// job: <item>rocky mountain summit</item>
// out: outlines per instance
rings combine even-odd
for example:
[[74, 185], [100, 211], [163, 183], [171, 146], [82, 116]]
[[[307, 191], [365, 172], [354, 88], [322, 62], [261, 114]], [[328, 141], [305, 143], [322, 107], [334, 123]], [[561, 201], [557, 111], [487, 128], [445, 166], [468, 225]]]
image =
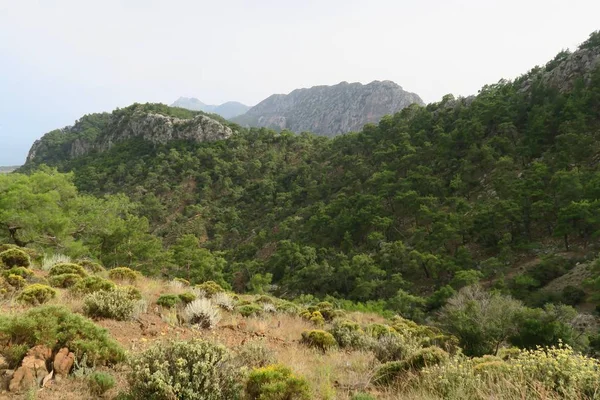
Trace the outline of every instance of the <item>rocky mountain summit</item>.
[[288, 94], [274, 94], [250, 109], [247, 113], [231, 120], [243, 126], [251, 126], [266, 127], [279, 130], [287, 129], [296, 132], [308, 131], [327, 136], [333, 136], [343, 133], [360, 130], [366, 123], [376, 123], [385, 115], [395, 113], [414, 103], [423, 105], [421, 98], [416, 94], [405, 91], [402, 87], [392, 81], [374, 81], [368, 84], [342, 82], [332, 86], [317, 86], [306, 89], [297, 89]]
[[34, 142], [27, 157], [27, 164], [76, 158], [92, 152], [102, 152], [109, 149], [118, 142], [133, 139], [141, 139], [156, 144], [164, 144], [172, 140], [211, 141], [229, 138], [233, 132], [223, 119], [221, 122], [202, 113], [180, 110], [157, 104], [136, 104], [126, 108], [116, 110], [112, 113], [92, 114], [83, 117], [71, 126], [49, 132], [40, 139]]
[[179, 107], [194, 111], [200, 111], [217, 114], [228, 119], [241, 115], [247, 112], [251, 107], [236, 101], [231, 101], [218, 105], [212, 105], [206, 104], [196, 98], [181, 97], [171, 104], [172, 107]]

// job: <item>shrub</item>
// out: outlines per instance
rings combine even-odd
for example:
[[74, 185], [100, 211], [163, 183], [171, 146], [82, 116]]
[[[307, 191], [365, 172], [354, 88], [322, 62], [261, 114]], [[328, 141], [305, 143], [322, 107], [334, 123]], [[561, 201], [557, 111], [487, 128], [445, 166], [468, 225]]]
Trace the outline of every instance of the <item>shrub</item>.
[[21, 277], [25, 279], [27, 279], [33, 276], [35, 274], [31, 270], [25, 267], [14, 267], [8, 270], [2, 271], [2, 275], [6, 278], [11, 275], [16, 275]]
[[131, 300], [142, 300], [142, 295], [139, 289], [134, 286], [128, 285], [124, 286], [119, 286], [118, 289], [126, 293]]
[[108, 291], [98, 291], [87, 295], [84, 300], [84, 314], [93, 318], [106, 318], [118, 320], [128, 320], [133, 317], [135, 309], [135, 301], [131, 299], [128, 293], [119, 288]]
[[358, 350], [364, 350], [370, 348], [374, 340], [366, 335], [358, 323], [348, 320], [341, 320], [335, 322], [329, 331], [335, 339], [340, 348], [346, 348]]
[[124, 281], [135, 282], [139, 276], [138, 272], [126, 267], [119, 267], [109, 270], [108, 274], [109, 278], [113, 280]]
[[29, 255], [25, 252], [17, 248], [11, 248], [0, 253], [0, 264], [3, 264], [5, 268], [22, 267], [30, 267], [31, 263]]
[[196, 297], [193, 293], [187, 292], [185, 292], [178, 295], [179, 299], [185, 304], [186, 304], [190, 303], [196, 299]]
[[2, 350], [2, 354], [8, 364], [9, 368], [14, 369], [18, 367], [28, 351], [30, 347], [26, 344], [12, 344], [7, 346]]
[[336, 347], [337, 343], [334, 337], [329, 333], [325, 331], [321, 330], [308, 330], [303, 332], [302, 333], [302, 343], [310, 347], [318, 348], [324, 352], [335, 347]]
[[72, 285], [72, 292], [79, 294], [88, 294], [99, 291], [109, 291], [115, 288], [115, 284], [112, 282], [103, 278], [96, 276], [89, 276], [77, 281], [73, 287]]
[[57, 264], [50, 268], [49, 273], [50, 276], [55, 276], [67, 274], [76, 274], [83, 278], [87, 276], [87, 274], [83, 267], [77, 264], [69, 263], [61, 263]]
[[185, 321], [193, 326], [199, 327], [205, 329], [211, 329], [215, 327], [220, 320], [220, 315], [218, 310], [209, 299], [204, 298], [195, 300], [187, 305], [183, 311], [183, 318]]
[[325, 320], [323, 316], [320, 311], [314, 311], [309, 310], [302, 312], [300, 315], [302, 318], [311, 322], [315, 325], [318, 326], [322, 326], [325, 324]]
[[46, 285], [40, 284], [33, 284], [24, 288], [17, 298], [18, 301], [28, 304], [33, 305], [39, 305], [45, 303], [50, 300], [56, 297], [56, 290]]
[[51, 286], [55, 287], [64, 288], [68, 288], [73, 286], [83, 279], [80, 275], [72, 273], [67, 273], [65, 274], [57, 275], [49, 277], [49, 282]]
[[11, 286], [16, 289], [20, 289], [24, 287], [27, 284], [25, 279], [21, 276], [13, 274], [11, 274], [6, 277], [6, 282]]
[[264, 345], [262, 342], [252, 341], [241, 346], [235, 358], [236, 364], [241, 367], [244, 366], [252, 368], [258, 368], [267, 366], [275, 362], [275, 353]]
[[102, 372], [94, 372], [88, 376], [88, 386], [91, 393], [97, 396], [100, 396], [115, 386], [115, 381], [114, 377], [110, 374]]
[[367, 326], [365, 330], [367, 334], [376, 339], [378, 339], [383, 336], [386, 335], [392, 335], [397, 333], [395, 329], [390, 326], [384, 324], [380, 324], [374, 323], [376, 324], [371, 324]]
[[259, 315], [263, 312], [263, 308], [260, 305], [256, 304], [248, 304], [244, 305], [241, 305], [237, 307], [237, 311], [243, 316], [245, 317], [249, 317]]
[[170, 309], [181, 303], [181, 299], [177, 295], [171, 294], [164, 294], [159, 297], [156, 302], [159, 306]]
[[179, 282], [184, 287], [188, 287], [190, 286], [190, 282], [188, 280], [181, 278], [177, 277], [173, 279], [173, 282]]
[[97, 326], [88, 319], [78, 314], [73, 313], [64, 307], [56, 306], [44, 306], [34, 308], [14, 316], [0, 316], [0, 335], [13, 346], [22, 344], [28, 348], [38, 345], [44, 345], [50, 347], [53, 351], [57, 351], [61, 348], [66, 347], [73, 351], [78, 359], [86, 355], [87, 359], [97, 365], [115, 363], [124, 360], [124, 352], [116, 342], [110, 338], [106, 330]]
[[406, 372], [409, 370], [409, 366], [403, 361], [391, 361], [385, 363], [378, 368], [375, 373], [374, 382], [380, 385], [390, 385]]
[[263, 312], [266, 313], [276, 313], [277, 311], [276, 306], [270, 303], [263, 303]]
[[284, 300], [280, 300], [275, 303], [278, 312], [280, 312], [293, 315], [298, 315], [301, 309], [298, 305], [289, 301]]
[[96, 262], [94, 262], [90, 260], [82, 259], [84, 260], [78, 260], [77, 263], [78, 264], [83, 267], [86, 271], [88, 271], [92, 273], [97, 273], [105, 271], [105, 268], [100, 264]]
[[414, 353], [420, 349], [420, 340], [411, 335], [392, 335], [388, 334], [380, 337], [373, 345], [373, 349], [375, 356], [380, 362], [397, 361], [403, 360], [411, 354]]
[[217, 293], [226, 291], [220, 285], [213, 281], [207, 281], [201, 284], [197, 285], [196, 284], [196, 288], [205, 292], [207, 297], [211, 298], [213, 296]]
[[311, 397], [309, 383], [303, 378], [295, 376], [289, 368], [281, 365], [271, 365], [266, 367], [254, 369], [249, 375], [246, 387], [246, 395], [249, 400], [309, 400]]
[[228, 294], [224, 292], [218, 292], [213, 295], [211, 299], [216, 305], [226, 310], [231, 311], [233, 310], [235, 305], [233, 300], [231, 296]]
[[406, 359], [406, 363], [410, 369], [415, 371], [419, 371], [425, 368], [444, 363], [449, 359], [449, 354], [440, 348], [438, 347], [432, 346], [423, 348], [417, 351], [411, 355]]
[[240, 388], [237, 382], [239, 374], [232, 366], [230, 357], [225, 347], [202, 341], [178, 341], [167, 344], [157, 344], [131, 360], [131, 371], [128, 376], [132, 397], [136, 399], [144, 399], [167, 400], [173, 399], [206, 400], [234, 399], [238, 397]]

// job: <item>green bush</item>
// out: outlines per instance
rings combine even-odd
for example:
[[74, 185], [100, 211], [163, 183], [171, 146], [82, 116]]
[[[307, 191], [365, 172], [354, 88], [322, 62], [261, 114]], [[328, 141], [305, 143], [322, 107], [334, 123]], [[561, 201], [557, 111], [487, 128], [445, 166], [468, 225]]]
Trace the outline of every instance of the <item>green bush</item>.
[[365, 332], [373, 338], [378, 339], [385, 335], [392, 335], [397, 333], [393, 327], [383, 324], [374, 323], [369, 325], [365, 328]]
[[26, 286], [27, 283], [25, 279], [21, 276], [13, 274], [11, 274], [7, 277], [6, 278], [6, 282], [11, 286], [16, 289], [20, 289]]
[[321, 330], [309, 330], [302, 332], [302, 343], [310, 347], [317, 348], [324, 352], [331, 349], [336, 347], [337, 343], [334, 337], [328, 332]]
[[4, 357], [10, 368], [15, 369], [19, 366], [29, 349], [29, 346], [26, 344], [12, 344], [7, 346], [2, 350], [2, 354]]
[[115, 284], [113, 282], [98, 276], [89, 276], [82, 279], [75, 284], [71, 289], [74, 293], [81, 294], [88, 294], [99, 291], [109, 291], [115, 288]]
[[238, 382], [240, 373], [233, 366], [230, 355], [225, 347], [204, 341], [191, 340], [193, 341], [176, 341], [166, 344], [161, 343], [153, 346], [138, 356], [133, 357], [130, 363], [131, 371], [128, 376], [132, 398], [139, 399], [168, 400], [174, 399], [205, 400], [235, 399], [239, 397], [240, 389]]
[[444, 363], [449, 360], [449, 354], [445, 351], [438, 347], [432, 346], [430, 347], [426, 347], [419, 350], [414, 353], [409, 357], [405, 361], [409, 368], [414, 371], [419, 371], [425, 368]]
[[367, 336], [358, 323], [348, 320], [340, 320], [335, 322], [329, 331], [335, 339], [339, 347], [357, 350], [365, 350], [371, 347], [374, 341], [371, 337]]
[[165, 308], [169, 309], [174, 307], [182, 302], [178, 295], [171, 294], [166, 294], [162, 295], [157, 299], [156, 304]]
[[311, 398], [310, 387], [308, 383], [304, 378], [294, 375], [289, 368], [281, 365], [272, 365], [255, 369], [250, 372], [246, 386], [246, 395], [249, 400], [308, 400]]
[[11, 248], [0, 253], [0, 264], [4, 265], [5, 268], [22, 267], [30, 267], [31, 263], [29, 255], [25, 252], [17, 248]]
[[90, 260], [84, 260], [86, 259], [82, 260], [77, 260], [77, 264], [81, 266], [87, 271], [91, 272], [92, 273], [97, 273], [105, 271], [105, 268], [100, 264], [96, 262], [94, 262]]
[[184, 304], [188, 304], [195, 300], [196, 300], [196, 296], [192, 293], [188, 292], [185, 292], [178, 295], [179, 298]]
[[117, 363], [124, 360], [124, 352], [116, 342], [110, 338], [106, 330], [97, 326], [90, 320], [78, 314], [73, 313], [64, 307], [56, 306], [40, 306], [14, 316], [0, 315], [0, 335], [13, 346], [20, 345], [30, 348], [36, 345], [44, 345], [49, 347], [54, 351], [66, 347], [73, 351], [79, 361], [85, 354], [88, 361], [97, 365]]
[[380, 337], [373, 345], [373, 351], [376, 357], [380, 362], [397, 361], [402, 360], [420, 349], [420, 340], [412, 335], [392, 335], [388, 334]]
[[126, 293], [131, 300], [142, 300], [142, 295], [140, 290], [134, 286], [130, 285], [125, 285], [127, 286], [119, 286], [118, 289]]
[[213, 296], [215, 294], [221, 292], [225, 292], [225, 289], [224, 289], [217, 283], [213, 281], [207, 281], [203, 283], [195, 286], [196, 288], [205, 292], [207, 297], [209, 298]]
[[87, 274], [83, 267], [77, 264], [71, 263], [59, 263], [50, 268], [49, 272], [49, 276], [55, 276], [67, 274], [76, 274], [83, 278], [87, 276]]
[[302, 318], [311, 322], [316, 326], [320, 327], [324, 325], [325, 323], [325, 319], [319, 310], [315, 311], [314, 309], [310, 309], [302, 312], [300, 315]]
[[263, 307], [257, 304], [249, 304], [245, 305], [241, 305], [236, 308], [236, 309], [242, 316], [247, 317], [259, 315], [263, 312]]
[[98, 291], [87, 295], [84, 300], [84, 314], [93, 318], [106, 318], [118, 320], [128, 320], [132, 318], [135, 310], [135, 300], [131, 299], [127, 291], [118, 288], [108, 291]]
[[45, 303], [50, 300], [56, 297], [57, 293], [55, 289], [54, 289], [49, 286], [41, 284], [33, 284], [24, 288], [17, 298], [18, 301], [31, 305], [39, 305]]
[[35, 274], [31, 270], [25, 267], [14, 267], [8, 270], [2, 271], [2, 275], [6, 278], [11, 275], [16, 275], [21, 277], [25, 279], [27, 279], [33, 276]]
[[94, 395], [98, 396], [102, 396], [106, 392], [111, 389], [115, 386], [115, 381], [114, 377], [110, 374], [102, 372], [94, 372], [88, 376], [88, 385], [90, 392]]
[[181, 278], [177, 277], [173, 279], [173, 281], [178, 282], [180, 282], [184, 287], [188, 287], [190, 286], [190, 282], [188, 280]]
[[374, 378], [374, 382], [380, 385], [389, 385], [396, 381], [396, 380], [410, 369], [406, 362], [402, 361], [390, 361], [382, 365], [376, 370]]
[[118, 267], [113, 269], [109, 270], [108, 274], [109, 278], [113, 280], [124, 281], [134, 282], [138, 279], [139, 273], [129, 268], [125, 267]]
[[77, 283], [83, 279], [80, 275], [72, 273], [67, 273], [59, 275], [50, 276], [48, 280], [51, 286], [61, 288], [69, 288], [77, 284]]

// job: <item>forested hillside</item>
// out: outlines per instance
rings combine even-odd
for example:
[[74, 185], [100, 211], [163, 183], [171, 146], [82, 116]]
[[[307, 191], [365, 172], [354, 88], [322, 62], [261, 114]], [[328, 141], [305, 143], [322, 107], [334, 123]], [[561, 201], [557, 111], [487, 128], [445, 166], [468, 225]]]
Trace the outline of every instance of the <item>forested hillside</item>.
[[[91, 152], [79, 157], [54, 157], [52, 152], [21, 169], [29, 172], [42, 162], [73, 174], [73, 183], [81, 192], [98, 196], [124, 193], [130, 197], [136, 217], [148, 223], [148, 232], [159, 238], [156, 251], [167, 255], [153, 263], [131, 251], [131, 264], [146, 270], [187, 277], [204, 266], [186, 264], [184, 254], [176, 261], [173, 252], [206, 251], [223, 261], [211, 264], [234, 289], [241, 291], [254, 284], [275, 283], [275, 292], [281, 295], [328, 295], [362, 302], [371, 300], [415, 319], [440, 306], [460, 287], [480, 281], [539, 307], [548, 302], [591, 302], [598, 293], [592, 278], [582, 291], [581, 281], [553, 291], [543, 289], [550, 281], [573, 272], [576, 264], [594, 256], [600, 227], [600, 170], [598, 164], [600, 146], [600, 33], [595, 33], [573, 53], [564, 51], [546, 65], [536, 68], [514, 80], [484, 86], [475, 97], [455, 98], [450, 95], [424, 107], [413, 105], [375, 125], [368, 125], [360, 132], [329, 139], [312, 135], [233, 127], [235, 131], [227, 140], [150, 142], [139, 138], [121, 141], [102, 153]], [[110, 264], [109, 250], [95, 246], [96, 255]], [[585, 271], [583, 278], [597, 276], [597, 272]]]

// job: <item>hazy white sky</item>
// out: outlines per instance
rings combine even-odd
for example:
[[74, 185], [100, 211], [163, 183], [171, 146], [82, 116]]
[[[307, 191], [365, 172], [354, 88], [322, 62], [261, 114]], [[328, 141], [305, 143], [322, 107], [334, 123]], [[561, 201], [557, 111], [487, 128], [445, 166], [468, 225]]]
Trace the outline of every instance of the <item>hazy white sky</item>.
[[168, 0], [0, 0], [0, 165], [21, 164], [32, 142], [49, 130], [71, 124], [83, 114], [110, 110], [137, 102], [171, 102], [180, 96], [194, 96], [209, 104], [235, 100], [253, 105], [273, 93], [286, 93], [296, 88], [350, 81], [393, 80], [408, 90], [418, 93], [426, 102], [437, 101], [445, 94], [472, 95], [484, 84], [518, 76], [537, 64], [544, 64], [563, 48], [574, 48], [600, 26], [600, 0], [427, 0], [364, 0]]

